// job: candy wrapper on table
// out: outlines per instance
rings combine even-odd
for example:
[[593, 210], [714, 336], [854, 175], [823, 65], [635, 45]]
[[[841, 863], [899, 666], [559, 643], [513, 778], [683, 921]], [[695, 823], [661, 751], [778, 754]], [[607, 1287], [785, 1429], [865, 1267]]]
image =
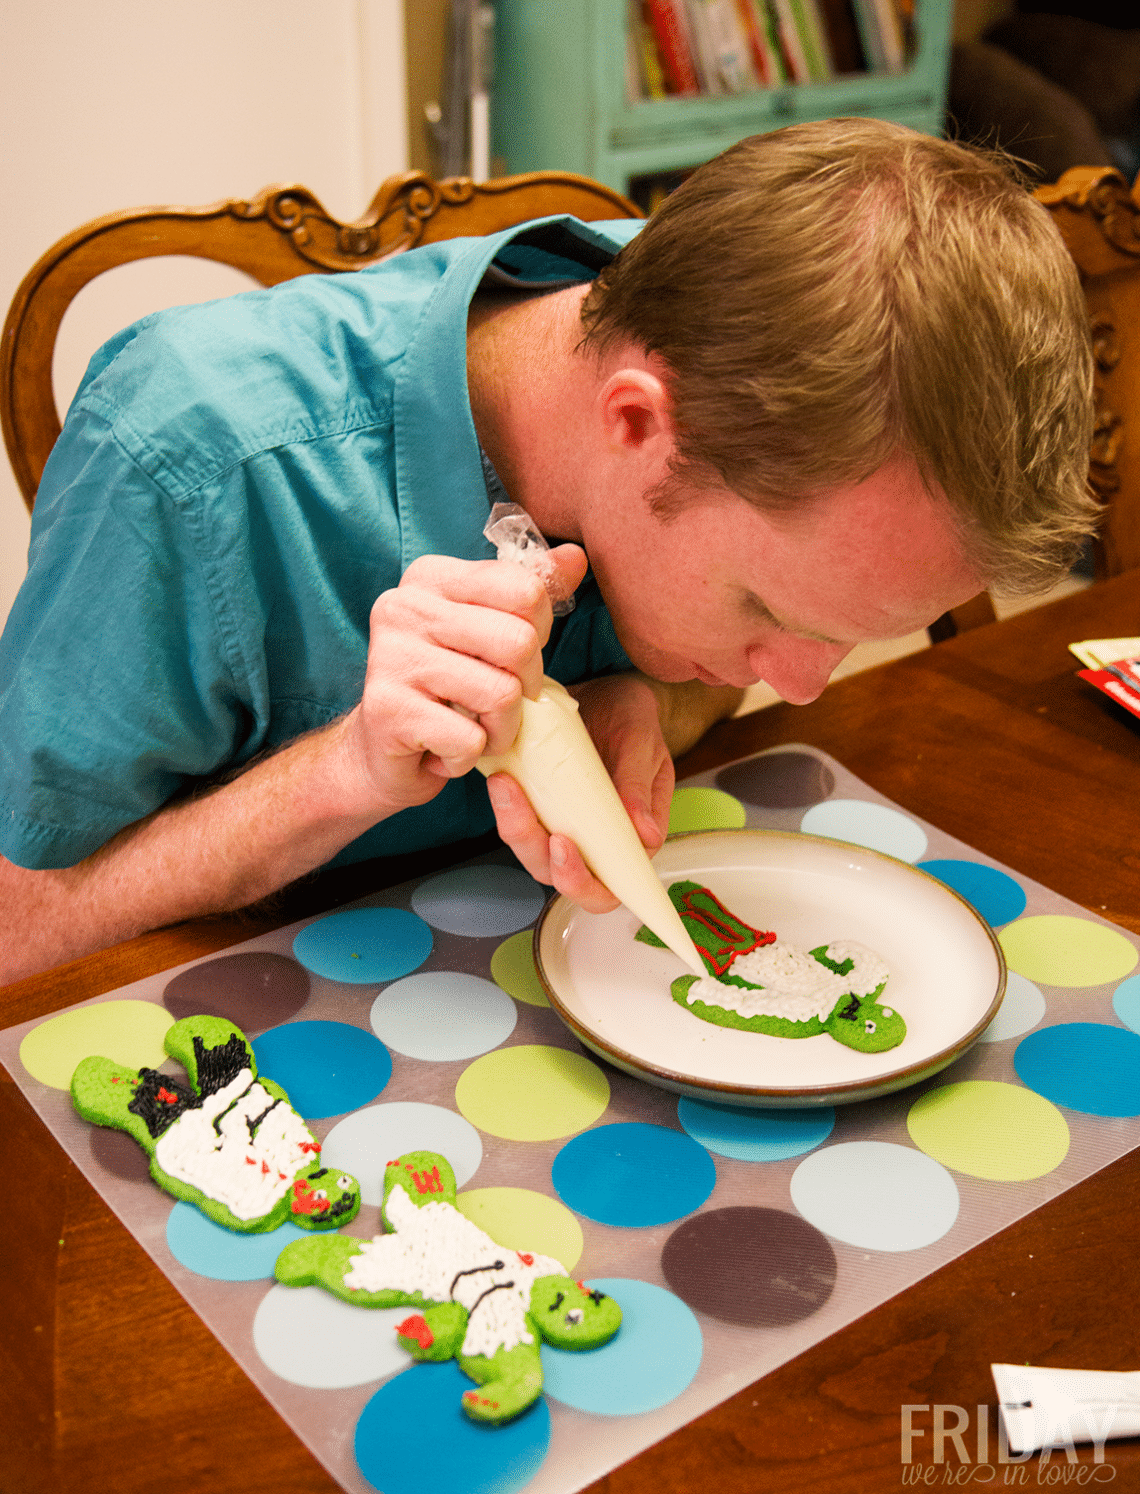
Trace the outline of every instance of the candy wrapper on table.
[[1132, 714], [1140, 719], [1140, 638], [1087, 640], [1069, 645], [1070, 649], [1086, 667], [1078, 672], [1079, 677], [1086, 680], [1121, 705]]

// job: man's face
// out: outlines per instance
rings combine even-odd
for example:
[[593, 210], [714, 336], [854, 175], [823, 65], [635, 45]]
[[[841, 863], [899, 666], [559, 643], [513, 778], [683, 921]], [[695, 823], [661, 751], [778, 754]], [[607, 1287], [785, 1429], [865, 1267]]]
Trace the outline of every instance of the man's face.
[[764, 680], [786, 700], [803, 704], [818, 697], [837, 664], [857, 642], [899, 637], [925, 627], [942, 613], [977, 594], [985, 584], [965, 560], [947, 507], [929, 496], [911, 459], [896, 457], [863, 483], [836, 487], [792, 515], [765, 515], [735, 496], [697, 495], [669, 519], [654, 517], [645, 494], [630, 502], [593, 505], [582, 537], [623, 647], [638, 668], [659, 680], [747, 686]]

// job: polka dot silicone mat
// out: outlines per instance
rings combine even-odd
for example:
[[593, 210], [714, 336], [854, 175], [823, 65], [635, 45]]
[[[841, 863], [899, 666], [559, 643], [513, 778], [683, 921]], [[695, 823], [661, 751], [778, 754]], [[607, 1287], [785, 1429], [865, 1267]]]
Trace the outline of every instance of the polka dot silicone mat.
[[[531, 961], [530, 932], [544, 893], [501, 853], [393, 890], [0, 1035], [0, 1058], [67, 1152], [263, 1393], [346, 1491], [419, 1494], [425, 1486], [418, 1448], [430, 1445], [438, 1488], [570, 1494], [1140, 1143], [1140, 941], [886, 802], [825, 754], [793, 745], [691, 779], [677, 789], [674, 829], [778, 828], [856, 842], [916, 865], [971, 904], [996, 933], [1010, 969], [1005, 1003], [981, 1041], [956, 1064], [910, 1091], [836, 1108], [742, 1109], [649, 1087], [582, 1049], [547, 1002]], [[285, 1088], [322, 1144], [325, 1164], [360, 1177], [364, 1203], [348, 1233], [366, 1239], [379, 1231], [380, 1184], [386, 1160], [413, 1148], [443, 1152], [456, 1172], [460, 1211], [506, 1249], [545, 1254], [623, 1306], [623, 1328], [605, 1348], [579, 1355], [542, 1345], [545, 1395], [532, 1411], [499, 1432], [471, 1425], [457, 1410], [467, 1382], [455, 1364], [413, 1364], [393, 1334], [407, 1309], [364, 1311], [313, 1288], [274, 1284], [276, 1254], [303, 1233], [290, 1223], [270, 1234], [235, 1236], [156, 1189], [131, 1138], [78, 1121], [66, 1093], [73, 1065], [90, 1052], [179, 1075], [162, 1044], [171, 1022], [199, 1011], [226, 1017], [247, 1032], [264, 1073]], [[389, 1431], [405, 1421], [417, 1429], [413, 1445]]]

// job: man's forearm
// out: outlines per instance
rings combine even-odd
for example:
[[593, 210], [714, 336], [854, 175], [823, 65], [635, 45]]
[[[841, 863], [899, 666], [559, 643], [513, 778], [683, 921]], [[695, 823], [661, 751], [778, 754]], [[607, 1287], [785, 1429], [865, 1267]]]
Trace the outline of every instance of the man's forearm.
[[352, 797], [341, 792], [335, 766], [343, 721], [302, 738], [229, 782], [201, 796], [166, 807], [121, 832], [98, 851], [70, 869], [30, 871], [0, 860], [0, 985], [150, 930], [191, 917], [245, 907], [323, 864], [381, 817], [350, 806]]

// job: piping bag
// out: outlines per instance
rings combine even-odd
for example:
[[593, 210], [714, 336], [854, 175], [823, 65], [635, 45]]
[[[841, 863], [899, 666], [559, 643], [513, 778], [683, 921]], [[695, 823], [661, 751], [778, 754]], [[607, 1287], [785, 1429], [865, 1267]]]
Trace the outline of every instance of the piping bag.
[[[516, 739], [506, 754], [482, 756], [475, 765], [486, 776], [502, 771], [513, 777], [520, 785], [547, 832], [563, 834], [575, 842], [589, 870], [676, 955], [697, 974], [706, 975], [705, 967], [658, 875], [580, 717], [577, 703], [561, 684], [544, 675], [538, 699], [522, 698], [522, 721]], [[543, 579], [557, 616], [573, 610], [573, 596], [560, 595], [557, 572], [545, 540], [523, 509], [512, 503], [496, 503], [483, 533], [497, 548], [499, 558], [523, 564]]]

